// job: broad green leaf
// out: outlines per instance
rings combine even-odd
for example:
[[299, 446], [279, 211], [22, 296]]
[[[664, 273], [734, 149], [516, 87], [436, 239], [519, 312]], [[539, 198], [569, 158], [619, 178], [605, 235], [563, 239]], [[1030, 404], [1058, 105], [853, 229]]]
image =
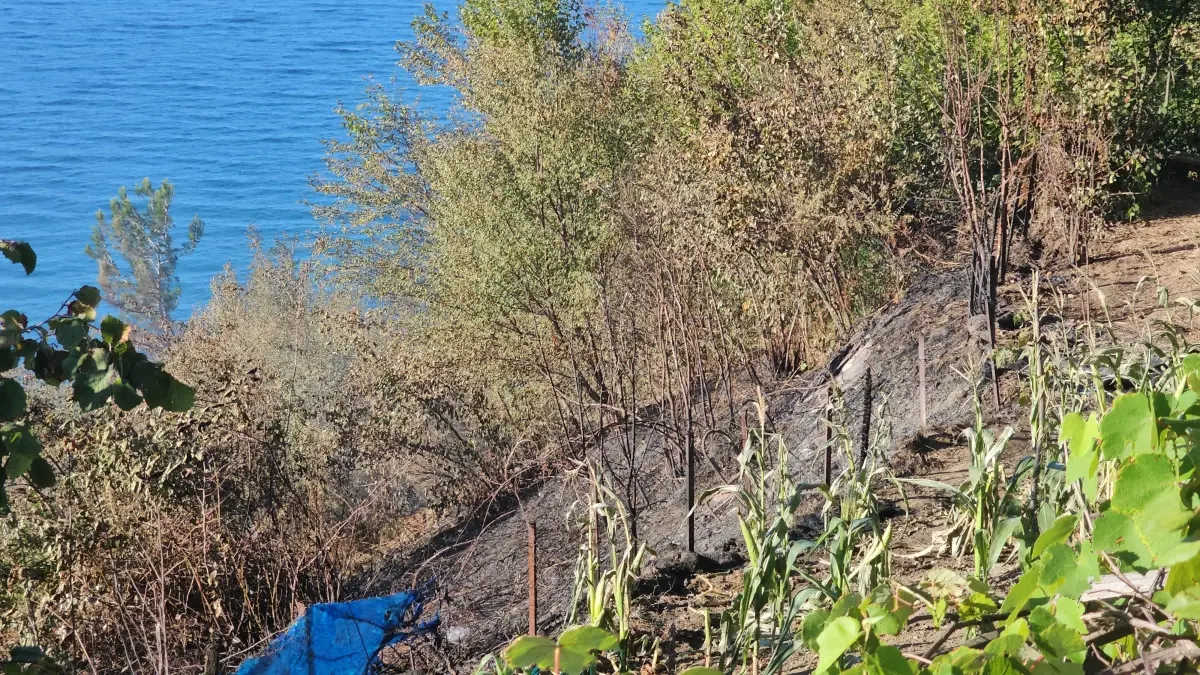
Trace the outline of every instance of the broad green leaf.
[[957, 612], [961, 620], [972, 620], [995, 612], [999, 609], [995, 601], [987, 595], [979, 592], [974, 592], [961, 602], [957, 607]]
[[1038, 578], [1042, 571], [1040, 560], [1023, 573], [1008, 593], [1001, 607], [1001, 612], [1011, 615], [1021, 611], [1038, 591]]
[[54, 332], [55, 337], [61, 347], [67, 350], [73, 350], [88, 337], [88, 329], [86, 321], [80, 318], [70, 317], [58, 317], [49, 321], [49, 325]]
[[1180, 619], [1194, 620], [1200, 620], [1200, 588], [1194, 587], [1184, 590], [1174, 595], [1170, 601], [1166, 604], [1166, 612]]
[[0, 422], [12, 421], [21, 417], [25, 412], [27, 401], [25, 392], [21, 384], [15, 380], [8, 378], [0, 378]]
[[5, 475], [8, 480], [12, 480], [25, 474], [41, 451], [41, 444], [29, 429], [22, 426], [8, 425], [0, 433], [0, 437], [8, 454], [5, 466]]
[[1008, 656], [1014, 656], [1018, 655], [1029, 636], [1030, 631], [1028, 623], [1025, 618], [1017, 618], [1009, 623], [998, 637], [987, 644], [984, 649], [986, 653]]
[[853, 646], [861, 635], [860, 624], [856, 619], [848, 616], [842, 616], [831, 620], [827, 623], [816, 641], [819, 661], [813, 673], [823, 673], [833, 666], [848, 649]]
[[682, 670], [678, 675], [726, 675], [723, 671], [709, 667], [697, 666]]
[[1033, 634], [1034, 641], [1047, 656], [1059, 659], [1067, 659], [1078, 662], [1082, 661], [1083, 653], [1086, 648], [1080, 633], [1060, 623], [1055, 622], [1044, 629]]
[[1104, 551], [1115, 554], [1129, 564], [1142, 569], [1171, 565], [1185, 561], [1200, 553], [1200, 542], [1185, 540], [1183, 529], [1191, 517], [1191, 513], [1181, 505], [1173, 463], [1163, 455], [1142, 456], [1123, 467], [1118, 474], [1110, 509], [1097, 519], [1093, 535], [1094, 544]]
[[1171, 566], [1163, 589], [1171, 594], [1176, 594], [1194, 586], [1200, 586], [1200, 554], [1190, 559]]
[[1054, 615], [1056, 620], [1062, 624], [1081, 634], [1087, 633], [1087, 628], [1083, 621], [1084, 607], [1079, 601], [1068, 597], [1059, 597], [1055, 600], [1054, 609]]
[[588, 626], [575, 626], [566, 630], [559, 638], [558, 643], [563, 648], [581, 652], [602, 651], [609, 651], [617, 649], [619, 645], [618, 637], [611, 633], [598, 627]]
[[98, 288], [89, 285], [85, 285], [78, 289], [74, 294], [75, 298], [84, 305], [93, 309], [99, 305], [101, 300], [101, 294]]
[[1079, 514], [1066, 514], [1059, 517], [1051, 527], [1041, 533], [1035, 542], [1032, 553], [1033, 559], [1040, 558], [1047, 548], [1051, 545], [1065, 543], [1077, 526], [1079, 518]]
[[36, 267], [37, 255], [31, 246], [26, 242], [4, 240], [0, 240], [0, 254], [15, 264], [20, 264], [27, 275], [32, 274]]
[[552, 639], [541, 636], [522, 636], [513, 641], [503, 652], [503, 657], [508, 664], [515, 668], [529, 668], [533, 666], [549, 671], [554, 667], [554, 656], [557, 646]]
[[801, 635], [804, 645], [814, 652], [818, 649], [817, 639], [823, 630], [829, 618], [829, 612], [826, 610], [815, 610], [805, 615], [801, 628]]
[[907, 659], [900, 650], [893, 646], [882, 645], [872, 653], [865, 654], [864, 663], [867, 672], [871, 675], [916, 675], [918, 668], [917, 664]]
[[140, 390], [149, 408], [159, 407], [172, 412], [184, 412], [191, 408], [194, 403], [194, 391], [165, 372], [159, 364], [146, 361], [137, 364], [132, 373], [133, 379], [132, 384]]
[[1102, 449], [1106, 459], [1122, 459], [1131, 455], [1138, 455], [1153, 451], [1157, 446], [1157, 429], [1156, 418], [1146, 395], [1141, 393], [1128, 393], [1116, 398], [1111, 408], [1101, 421], [1100, 428]]
[[113, 316], [107, 316], [102, 320], [101, 327], [101, 333], [103, 341], [112, 346], [114, 346], [128, 338], [129, 327], [119, 319]]
[[1097, 416], [1093, 413], [1085, 422], [1079, 413], [1071, 413], [1064, 418], [1060, 432], [1060, 442], [1066, 443], [1069, 449], [1065, 474], [1065, 478], [1068, 482], [1081, 481], [1085, 497], [1091, 502], [1095, 501], [1098, 489], [1099, 453], [1095, 445], [1100, 433], [1100, 427]]

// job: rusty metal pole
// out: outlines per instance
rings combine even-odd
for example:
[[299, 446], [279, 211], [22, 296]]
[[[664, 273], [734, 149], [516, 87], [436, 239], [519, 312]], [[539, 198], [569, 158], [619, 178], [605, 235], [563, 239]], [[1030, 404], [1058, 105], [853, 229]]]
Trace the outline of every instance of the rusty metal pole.
[[537, 635], [537, 579], [536, 556], [536, 525], [530, 521], [528, 525], [528, 586], [529, 608], [529, 635]]
[[921, 429], [924, 430], [927, 426], [926, 403], [926, 374], [925, 345], [923, 333], [918, 335], [918, 369]]

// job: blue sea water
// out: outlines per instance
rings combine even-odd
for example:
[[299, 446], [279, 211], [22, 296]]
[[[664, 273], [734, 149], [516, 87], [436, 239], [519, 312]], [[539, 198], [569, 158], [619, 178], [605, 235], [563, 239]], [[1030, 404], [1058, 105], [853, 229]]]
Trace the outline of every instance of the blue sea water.
[[[38, 270], [29, 277], [0, 259], [0, 309], [15, 307], [38, 319], [51, 315], [74, 288], [96, 280], [96, 264], [84, 255], [98, 208], [105, 208], [119, 187], [149, 177], [156, 184], [166, 177], [175, 185], [174, 219], [182, 226], [196, 214], [206, 222], [206, 234], [196, 253], [183, 259], [178, 270], [183, 290], [180, 317], [207, 300], [210, 280], [228, 262], [241, 269], [247, 264], [246, 226], [254, 224], [268, 241], [284, 233], [303, 236], [317, 227], [303, 201], [312, 197], [308, 176], [323, 169], [321, 140], [341, 135], [334, 105], [361, 102], [368, 77], [383, 82], [400, 74], [393, 44], [412, 37], [411, 20], [423, 11], [422, 0], [179, 0], [164, 3], [127, 0], [5, 0], [0, 3], [0, 238], [29, 240], [39, 254]], [[447, 92], [403, 86], [404, 95], [436, 115], [450, 103]], [[623, 4], [635, 25], [659, 11], [663, 0], [634, 0]], [[454, 0], [436, 0], [435, 8], [453, 13]]]

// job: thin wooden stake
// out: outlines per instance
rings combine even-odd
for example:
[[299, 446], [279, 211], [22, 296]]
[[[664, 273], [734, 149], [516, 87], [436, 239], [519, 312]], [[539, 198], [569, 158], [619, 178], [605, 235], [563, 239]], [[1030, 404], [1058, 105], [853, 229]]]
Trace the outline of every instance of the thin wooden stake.
[[920, 408], [920, 419], [922, 431], [927, 427], [926, 402], [926, 373], [925, 344], [923, 334], [918, 334], [918, 370], [919, 386]]
[[748, 427], [747, 412], [743, 408], [740, 420], [740, 442], [739, 453], [744, 449], [748, 439]]
[[824, 482], [827, 487], [831, 485], [832, 457], [833, 425], [833, 390], [831, 384], [827, 389], [827, 406], [825, 419], [826, 423], [826, 436], [824, 470]]
[[695, 505], [694, 448], [694, 439], [690, 404], [688, 410], [686, 449], [686, 500], [687, 504], [686, 543], [688, 552], [695, 552], [695, 526], [694, 509]]
[[530, 521], [528, 525], [528, 586], [529, 608], [529, 635], [537, 635], [537, 579], [536, 556], [536, 525]]

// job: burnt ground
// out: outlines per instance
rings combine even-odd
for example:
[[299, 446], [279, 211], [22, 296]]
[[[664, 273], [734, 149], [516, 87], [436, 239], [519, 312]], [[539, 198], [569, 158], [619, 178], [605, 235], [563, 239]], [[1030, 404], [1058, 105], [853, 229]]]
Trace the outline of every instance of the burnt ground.
[[[766, 394], [766, 427], [790, 448], [789, 466], [799, 482], [822, 480], [829, 383], [835, 381], [843, 402], [842, 423], [859, 450], [868, 377], [870, 381], [873, 436], [886, 448], [891, 468], [897, 476], [917, 476], [957, 484], [966, 476], [967, 454], [961, 433], [975, 418], [969, 373], [980, 364], [985, 348], [968, 329], [966, 271], [930, 268], [897, 300], [860, 322], [857, 331], [832, 357], [830, 366], [777, 384]], [[430, 666], [470, 673], [482, 655], [500, 648], [527, 627], [527, 522], [538, 524], [538, 609], [540, 630], [551, 634], [564, 624], [580, 542], [578, 528], [587, 503], [585, 482], [570, 474], [513, 498], [492, 503], [467, 522], [440, 532], [415, 553], [394, 560], [370, 588], [376, 595], [407, 587], [415, 580], [434, 579], [443, 594], [439, 604], [445, 641]], [[1113, 227], [1091, 243], [1089, 264], [1042, 271], [1046, 323], [1107, 325], [1114, 341], [1129, 344], [1145, 337], [1158, 321], [1169, 321], [1194, 334], [1193, 314], [1181, 298], [1200, 299], [1200, 193], [1190, 186], [1175, 186], [1150, 205], [1142, 221]], [[684, 588], [640, 597], [634, 621], [638, 632], [662, 640], [662, 665], [672, 670], [676, 653], [696, 654], [703, 637], [702, 609], [709, 607], [715, 616], [730, 603], [740, 584], [740, 569], [697, 574]], [[947, 499], [931, 490], [909, 486], [903, 501], [891, 486], [880, 486], [881, 495], [898, 503], [893, 519], [893, 577], [915, 583], [932, 567], [969, 570], [971, 560], [947, 558], [933, 547], [935, 532], [945, 528]], [[671, 556], [683, 539], [684, 480], [663, 439], [648, 433], [639, 446], [643, 478], [636, 534], [660, 557]], [[1001, 407], [994, 405], [990, 385], [981, 390], [988, 426], [1017, 430], [1004, 458], [1010, 464], [1029, 451], [1027, 414], [1022, 404], [1021, 363], [1000, 369]], [[696, 552], [725, 563], [736, 562], [741, 543], [732, 504], [713, 501], [698, 509], [696, 516]], [[1020, 291], [1029, 287], [1031, 269], [1017, 269], [1001, 288], [999, 347], [1013, 349], [1028, 326]], [[697, 493], [735, 475], [737, 447], [727, 437], [707, 437], [697, 464]], [[924, 335], [926, 362], [926, 423], [921, 423], [917, 357], [919, 336]], [[934, 638], [927, 621], [903, 635], [914, 652]], [[1000, 565], [991, 582], [1000, 588], [1015, 581], [1013, 566]], [[746, 390], [738, 408], [750, 408], [756, 393]], [[1159, 285], [1169, 293], [1168, 307], [1160, 307]], [[793, 665], [796, 671], [812, 665], [802, 654]]]

